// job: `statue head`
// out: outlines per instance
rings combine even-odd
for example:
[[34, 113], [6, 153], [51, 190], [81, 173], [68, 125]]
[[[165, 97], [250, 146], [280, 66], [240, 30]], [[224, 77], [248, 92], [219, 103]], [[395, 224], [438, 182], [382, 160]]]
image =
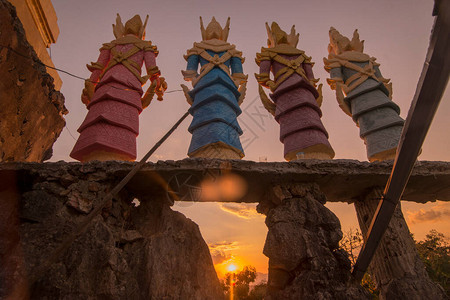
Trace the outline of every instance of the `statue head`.
[[329, 31], [330, 42], [328, 46], [328, 52], [331, 54], [335, 54], [337, 55], [347, 51], [352, 51], [363, 52], [364, 48], [364, 41], [360, 41], [359, 35], [357, 29], [354, 31], [352, 40], [351, 41], [346, 37], [342, 35], [332, 26]]
[[295, 29], [295, 25], [292, 26], [291, 31], [289, 35], [281, 29], [277, 23], [273, 21], [270, 28], [267, 22], [265, 23], [268, 35], [268, 48], [272, 48], [278, 45], [285, 44], [295, 47], [297, 46], [299, 38], [299, 34], [296, 34]]
[[125, 23], [125, 34], [132, 34], [137, 36], [139, 33], [143, 25], [142, 21], [139, 15], [135, 15], [134, 17], [129, 20]]
[[229, 31], [230, 23], [230, 18], [227, 19], [227, 23], [223, 29], [220, 24], [216, 21], [215, 17], [212, 18], [211, 22], [207, 25], [206, 30], [204, 27], [202, 17], [200, 17], [200, 21], [202, 37], [202, 40], [207, 40], [216, 39], [220, 40], [227, 41]]
[[145, 29], [148, 19], [148, 15], [146, 16], [145, 23], [142, 23], [142, 21], [139, 15], [136, 15], [132, 18], [127, 21], [124, 26], [121, 20], [121, 18], [119, 14], [117, 14], [116, 22], [115, 26], [113, 23], [113, 31], [116, 38], [119, 38], [129, 34], [131, 34], [141, 39], [145, 39]]

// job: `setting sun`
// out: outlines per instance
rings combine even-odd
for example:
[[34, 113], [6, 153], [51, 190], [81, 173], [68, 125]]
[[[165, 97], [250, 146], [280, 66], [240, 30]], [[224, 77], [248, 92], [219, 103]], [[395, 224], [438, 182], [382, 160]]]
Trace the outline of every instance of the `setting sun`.
[[227, 273], [239, 273], [243, 268], [243, 266], [251, 264], [249, 262], [239, 257], [233, 255], [229, 255], [231, 256], [227, 259], [219, 263], [216, 263], [214, 266], [218, 275], [219, 279], [223, 279]]
[[232, 264], [230, 264], [227, 266], [227, 270], [230, 272], [233, 272], [237, 270], [237, 269], [236, 265]]

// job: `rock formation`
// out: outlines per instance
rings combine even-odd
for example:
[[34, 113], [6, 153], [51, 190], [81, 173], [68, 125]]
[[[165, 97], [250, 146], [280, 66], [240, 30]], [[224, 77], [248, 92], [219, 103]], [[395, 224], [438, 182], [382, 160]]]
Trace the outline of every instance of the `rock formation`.
[[[386, 162], [373, 163], [344, 160], [310, 160], [286, 163], [260, 163], [238, 160], [185, 159], [180, 161], [162, 161], [145, 164], [125, 188], [92, 223], [87, 232], [80, 236], [52, 267], [30, 289], [31, 298], [110, 299], [220, 299], [222, 292], [206, 245], [200, 235], [197, 226], [180, 214], [171, 210], [168, 203], [173, 201], [167, 187], [178, 174], [190, 174], [189, 185], [198, 186], [202, 179], [215, 174], [230, 172], [239, 177], [247, 184], [247, 195], [234, 201], [252, 202], [260, 201], [259, 210], [267, 216], [268, 236], [264, 252], [270, 259], [271, 299], [290, 298], [321, 299], [365, 299], [366, 295], [360, 285], [350, 280], [350, 262], [337, 245], [342, 236], [338, 219], [323, 204], [325, 200], [354, 202], [364, 200], [367, 193], [387, 180], [392, 163]], [[102, 199], [105, 194], [134, 167], [136, 163], [112, 161], [84, 163], [0, 163], [0, 254], [0, 299], [6, 294], [21, 297], [20, 292], [27, 291], [27, 281], [51, 253]], [[390, 292], [404, 290], [399, 288], [402, 283], [423, 291], [430, 287], [436, 287], [420, 269], [415, 254], [400, 247], [409, 243], [404, 234], [405, 223], [394, 221], [395, 227], [388, 230], [389, 244], [382, 251], [390, 265], [402, 264], [394, 270], [385, 269], [383, 263], [378, 266], [383, 284]], [[444, 201], [450, 201], [450, 162], [417, 162], [404, 195], [404, 200], [422, 202], [433, 201], [437, 198]], [[356, 206], [366, 225], [376, 206], [357, 202]], [[171, 186], [172, 191], [179, 194], [191, 192]], [[141, 204], [135, 208], [131, 203], [136, 197]], [[179, 199], [188, 201], [193, 199], [180, 195]], [[399, 231], [397, 240], [391, 230]]]
[[339, 248], [339, 242], [342, 237], [339, 220], [333, 213], [324, 206], [326, 199], [324, 195], [315, 184], [306, 184], [302, 185], [294, 185], [274, 186], [273, 193], [266, 201], [258, 205], [258, 211], [267, 215], [266, 224], [269, 230], [264, 248], [264, 253], [269, 259], [268, 299], [370, 299], [368, 293], [356, 282], [352, 280], [350, 269], [350, 262], [345, 252]]
[[[197, 225], [180, 213], [171, 210], [166, 195], [157, 193], [141, 194], [123, 190], [91, 224], [85, 233], [81, 235], [49, 270], [39, 276], [39, 280], [29, 288], [31, 299], [221, 299], [223, 295], [208, 248], [201, 235]], [[17, 185], [2, 186], [0, 193], [2, 199], [9, 199], [4, 203], [19, 203], [15, 207], [21, 224], [13, 216], [14, 207], [10, 207], [10, 212], [1, 212], [12, 216], [8, 225], [1, 222], [0, 227], [9, 228], [10, 236], [3, 236], [0, 245], [9, 244], [8, 249], [0, 248], [1, 265], [9, 268], [0, 268], [0, 282], [5, 283], [0, 288], [0, 298], [13, 292], [19, 283], [24, 284], [55, 248], [67, 237], [120, 178], [109, 172], [107, 164], [61, 164], [55, 169], [36, 164], [31, 173], [7, 171], [10, 179], [16, 177]], [[135, 198], [139, 198], [140, 204], [137, 208], [131, 203]], [[20, 251], [8, 251], [23, 248], [23, 257]]]
[[16, 14], [14, 7], [5, 0], [0, 0], [0, 100], [0, 161], [36, 161], [40, 162], [49, 159], [52, 154], [52, 147], [65, 125], [64, 115], [68, 113], [64, 105], [64, 96], [59, 92], [55, 91], [52, 78], [46, 71], [45, 67], [41, 64], [34, 51], [27, 41], [22, 25]]
[[[376, 283], [380, 291], [380, 299], [447, 299], [444, 290], [430, 279], [426, 271], [425, 267], [416, 250], [415, 244], [402, 213], [400, 204], [399, 204], [385, 234], [382, 239], [380, 244], [369, 267], [369, 271], [374, 277]], [[374, 189], [368, 195], [359, 201], [354, 202], [361, 230], [366, 239], [371, 220], [376, 210], [383, 191], [381, 188]]]

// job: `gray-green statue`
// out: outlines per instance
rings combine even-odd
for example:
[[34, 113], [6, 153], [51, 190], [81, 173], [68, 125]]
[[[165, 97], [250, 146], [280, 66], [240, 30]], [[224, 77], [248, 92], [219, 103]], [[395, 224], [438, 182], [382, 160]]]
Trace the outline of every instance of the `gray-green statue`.
[[351, 116], [360, 129], [360, 136], [366, 145], [369, 162], [394, 159], [404, 123], [403, 119], [399, 116], [400, 108], [392, 100], [392, 85], [389, 80], [382, 77], [379, 68], [379, 64], [375, 62], [376, 58], [363, 53], [364, 41], [360, 41], [358, 33], [355, 29], [351, 42], [347, 37], [341, 35], [335, 28], [331, 27], [329, 32], [330, 42], [328, 49], [329, 54], [328, 59], [324, 58], [325, 68], [331, 75], [327, 81], [332, 89], [336, 91], [336, 95], [339, 105], [344, 112]]

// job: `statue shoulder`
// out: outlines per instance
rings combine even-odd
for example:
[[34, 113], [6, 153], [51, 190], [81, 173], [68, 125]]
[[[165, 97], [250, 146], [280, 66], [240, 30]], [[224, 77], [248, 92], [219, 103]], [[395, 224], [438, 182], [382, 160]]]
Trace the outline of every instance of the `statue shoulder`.
[[258, 65], [263, 61], [272, 60], [277, 54], [276, 52], [272, 51], [270, 51], [270, 48], [266, 48], [262, 47], [260, 53], [256, 53], [256, 57], [255, 60]]
[[323, 57], [325, 71], [326, 70], [329, 71], [332, 69], [336, 68], [340, 68], [343, 64], [343, 60], [339, 58], [334, 54], [330, 53], [328, 56], [328, 58]]
[[138, 47], [144, 50], [145, 51], [150, 51], [155, 53], [155, 55], [158, 55], [159, 51], [158, 52], [157, 46], [152, 44], [151, 41], [141, 41]]
[[109, 43], [104, 43], [100, 49], [99, 49], [100, 51], [105, 50], [111, 50], [115, 45], [114, 41], [113, 41]]
[[185, 60], [187, 60], [190, 56], [194, 55], [198, 55], [204, 50], [199, 47], [198, 48], [198, 43], [194, 43], [193, 47], [192, 48], [187, 50], [187, 54], [185, 55], [184, 56]]
[[245, 60], [245, 58], [241, 55], [243, 54], [242, 51], [237, 50], [234, 44], [230, 44], [231, 48], [227, 50], [233, 58], [234, 57], [238, 58], [240, 59], [243, 64]]
[[300, 55], [302, 55], [304, 59], [303, 63], [305, 63], [313, 65], [316, 63], [312, 62], [312, 58], [311, 56], [307, 56], [304, 52]]

